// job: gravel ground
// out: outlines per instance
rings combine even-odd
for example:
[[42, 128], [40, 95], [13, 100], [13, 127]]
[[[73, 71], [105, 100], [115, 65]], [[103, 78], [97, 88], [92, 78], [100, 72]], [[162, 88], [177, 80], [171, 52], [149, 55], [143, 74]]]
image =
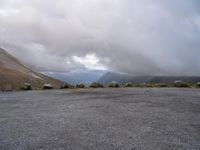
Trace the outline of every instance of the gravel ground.
[[42, 91], [16, 92], [0, 93], [0, 150], [200, 150], [200, 90], [196, 89], [173, 89], [169, 88], [151, 89], [136, 88], [120, 89], [108, 89], [103, 89], [64, 90], [52, 91]]

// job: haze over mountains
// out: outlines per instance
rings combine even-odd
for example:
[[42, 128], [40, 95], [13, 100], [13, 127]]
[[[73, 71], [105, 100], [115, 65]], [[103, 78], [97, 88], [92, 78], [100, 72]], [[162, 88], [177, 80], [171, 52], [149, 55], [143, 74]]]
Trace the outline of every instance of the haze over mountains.
[[121, 84], [126, 84], [124, 83], [130, 82], [135, 84], [150, 83], [172, 83], [177, 80], [182, 80], [189, 83], [196, 83], [200, 81], [200, 76], [154, 76], [150, 75], [140, 76], [134, 74], [120, 73], [109, 72], [104, 70], [76, 70], [69, 72], [42, 72], [43, 74], [34, 71], [27, 66], [23, 64], [18, 60], [4, 50], [0, 48], [0, 90], [4, 90], [7, 88], [16, 89], [20, 89], [24, 83], [30, 83], [34, 89], [41, 89], [45, 83], [50, 83], [56, 88], [60, 88], [61, 82], [72, 84], [78, 84], [82, 83], [88, 85], [94, 82], [98, 82], [103, 84], [107, 84], [113, 81], [115, 81]]
[[175, 82], [173, 81], [179, 80], [186, 81], [184, 82], [191, 83], [196, 83], [200, 81], [200, 76], [152, 76], [148, 75], [144, 76], [130, 75], [131, 74], [117, 73], [109, 72], [105, 74], [97, 81], [103, 84], [107, 84], [111, 82], [111, 81], [115, 81], [121, 84], [124, 84], [128, 82], [136, 84], [149, 83], [162, 83], [171, 84]]
[[3, 49], [0, 48], [0, 90], [7, 90], [5, 89], [14, 90], [18, 90], [23, 87], [24, 83], [29, 83], [31, 84], [33, 89], [42, 88], [44, 83], [50, 83], [55, 87], [60, 87], [60, 81], [56, 80], [41, 74], [35, 71], [34, 71], [22, 63], [14, 57], [8, 53]]
[[81, 69], [76, 69], [76, 70], [65, 72], [41, 72], [46, 75], [62, 81], [70, 84], [80, 84], [82, 83], [88, 85], [99, 80], [106, 72], [107, 74], [107, 71], [101, 70], [97, 70], [83, 69], [85, 70]]

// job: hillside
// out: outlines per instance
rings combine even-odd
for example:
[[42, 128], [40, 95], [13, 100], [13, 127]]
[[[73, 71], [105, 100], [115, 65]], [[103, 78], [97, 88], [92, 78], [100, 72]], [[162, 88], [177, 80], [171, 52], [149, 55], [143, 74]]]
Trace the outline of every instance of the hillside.
[[41, 74], [34, 71], [28, 67], [21, 63], [21, 62], [11, 55], [4, 50], [0, 48], [0, 90], [5, 90], [9, 89], [10, 90], [17, 90], [21, 88], [26, 82], [31, 84], [33, 89], [38, 89], [42, 88], [44, 83], [49, 83], [53, 85], [56, 88], [60, 87], [60, 81], [54, 79]]

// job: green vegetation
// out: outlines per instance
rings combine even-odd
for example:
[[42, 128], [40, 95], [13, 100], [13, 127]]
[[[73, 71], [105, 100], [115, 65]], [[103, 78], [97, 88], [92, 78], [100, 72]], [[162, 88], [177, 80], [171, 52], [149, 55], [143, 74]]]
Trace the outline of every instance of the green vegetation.
[[72, 88], [70, 89], [75, 88], [73, 85], [67, 83], [63, 83], [60, 88], [61, 89], [65, 89]]
[[115, 82], [111, 82], [108, 86], [108, 87], [115, 88], [119, 88], [120, 86], [121, 85]]
[[76, 88], [85, 88], [85, 85], [83, 84], [78, 84], [77, 83]]
[[185, 87], [189, 87], [188, 83], [185, 82], [181, 80], [178, 80], [174, 82], [174, 87], [178, 87], [180, 88], [183, 87], [181, 88]]
[[[97, 82], [92, 83], [91, 85], [87, 86], [83, 84], [77, 84], [76, 86], [69, 84], [66, 83], [61, 85], [60, 89], [67, 89], [84, 88], [105, 88], [103, 87], [112, 88], [121, 88], [119, 87], [126, 88], [200, 88], [200, 82], [195, 83], [197, 84], [192, 83], [188, 83], [180, 81], [179, 81], [172, 83], [150, 83], [136, 84], [130, 83], [120, 84], [114, 81], [107, 85], [104, 85]], [[19, 87], [14, 89], [25, 91], [32, 90], [39, 90], [54, 89], [54, 88], [51, 84], [44, 84], [43, 87], [37, 88], [32, 88], [32, 85], [29, 83], [24, 83], [24, 85], [20, 83], [15, 87]], [[8, 85], [0, 89], [2, 91], [13, 91], [13, 88], [11, 84], [6, 84]], [[55, 89], [59, 89], [57, 88], [55, 88]], [[35, 84], [34, 87], [36, 86]]]
[[105, 87], [101, 84], [97, 82], [92, 83], [89, 87], [94, 88], [101, 88]]

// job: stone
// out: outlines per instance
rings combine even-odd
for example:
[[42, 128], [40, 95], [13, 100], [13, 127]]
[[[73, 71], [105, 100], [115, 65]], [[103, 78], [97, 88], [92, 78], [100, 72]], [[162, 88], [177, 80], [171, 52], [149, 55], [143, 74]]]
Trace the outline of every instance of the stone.
[[53, 89], [53, 86], [50, 84], [44, 84], [43, 89]]
[[113, 81], [107, 86], [115, 88], [117, 88], [121, 86], [115, 81]]
[[24, 90], [32, 90], [32, 88], [30, 83], [24, 83], [23, 91]]
[[176, 80], [178, 81], [174, 81], [175, 88], [176, 87], [188, 87], [188, 84], [185, 82], [181, 80]]

